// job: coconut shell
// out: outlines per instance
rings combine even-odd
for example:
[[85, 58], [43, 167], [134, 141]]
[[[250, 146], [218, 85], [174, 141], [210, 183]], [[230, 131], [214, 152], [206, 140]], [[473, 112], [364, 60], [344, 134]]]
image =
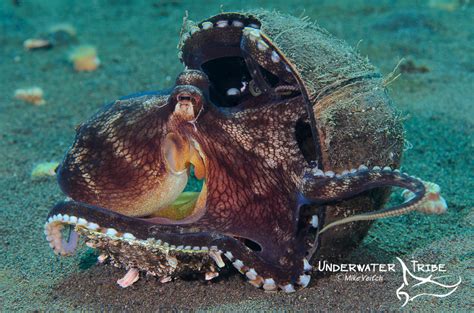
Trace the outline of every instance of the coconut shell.
[[[400, 167], [403, 145], [403, 128], [395, 108], [386, 91], [381, 73], [367, 59], [359, 54], [345, 42], [336, 38], [315, 23], [275, 12], [256, 10], [239, 12], [249, 20], [258, 21], [261, 30], [271, 41], [275, 48], [279, 50], [296, 72], [306, 91], [313, 108], [318, 136], [317, 155], [312, 154], [312, 159], [320, 161], [319, 167], [326, 171], [342, 172], [347, 169], [356, 168], [362, 164], [369, 166], [390, 166], [396, 168]], [[341, 225], [330, 230], [323, 234], [319, 257], [338, 258], [347, 253], [360, 242], [369, 229], [371, 222], [360, 222]], [[355, 214], [377, 210], [386, 205], [390, 188], [380, 188], [364, 193], [352, 199], [333, 205], [326, 206], [325, 223]], [[236, 13], [219, 14], [220, 19], [227, 17], [232, 18]], [[186, 22], [182, 33], [186, 33], [193, 24]], [[219, 44], [225, 44], [235, 38], [221, 38]], [[182, 48], [183, 38], [178, 46]], [[307, 148], [303, 150], [314, 151], [314, 149]], [[207, 21], [214, 21], [211, 16]]]

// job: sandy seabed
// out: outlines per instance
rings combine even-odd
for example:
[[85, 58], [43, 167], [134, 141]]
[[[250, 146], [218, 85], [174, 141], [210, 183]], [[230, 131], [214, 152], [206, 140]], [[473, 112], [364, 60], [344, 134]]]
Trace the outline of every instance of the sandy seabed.
[[[339, 311], [399, 310], [402, 304], [395, 292], [402, 280], [400, 273], [379, 273], [383, 279], [347, 280], [339, 275], [317, 275], [306, 289], [293, 294], [265, 293], [245, 283], [242, 276], [234, 272], [211, 283], [194, 280], [162, 284], [153, 278], [140, 280], [130, 288], [122, 289], [115, 283], [125, 272], [108, 266], [96, 266], [93, 251], [83, 246], [73, 258], [55, 257], [43, 236], [43, 224], [51, 206], [63, 198], [54, 179], [31, 180], [30, 172], [38, 162], [59, 161], [73, 139], [75, 126], [86, 119], [103, 104], [126, 94], [169, 87], [182, 68], [177, 58], [176, 45], [183, 15], [187, 9], [191, 19], [198, 20], [222, 11], [261, 7], [299, 16], [307, 16], [369, 57], [384, 75], [388, 75], [401, 58], [405, 58], [401, 76], [389, 85], [389, 93], [404, 117], [407, 143], [404, 155], [403, 170], [439, 184], [449, 205], [449, 212], [442, 216], [428, 217], [417, 214], [376, 222], [363, 242], [344, 263], [395, 263], [397, 258], [435, 264], [446, 264], [449, 275], [460, 276], [463, 282], [455, 293], [446, 298], [420, 297], [403, 308], [412, 311], [473, 311], [473, 194], [474, 48], [474, 4], [462, 0], [378, 1], [143, 1], [107, 0], [101, 1], [5, 1], [0, 2], [0, 307], [3, 311], [63, 310], [150, 311], [165, 309], [194, 310], [198, 309], [229, 310], [285, 309]], [[22, 42], [41, 33], [51, 25], [64, 22], [71, 23], [77, 30], [76, 42], [46, 50], [24, 51]], [[73, 44], [90, 44], [97, 48], [102, 64], [97, 71], [77, 73], [66, 57]], [[35, 106], [13, 99], [15, 89], [39, 85], [44, 91], [45, 105]]]

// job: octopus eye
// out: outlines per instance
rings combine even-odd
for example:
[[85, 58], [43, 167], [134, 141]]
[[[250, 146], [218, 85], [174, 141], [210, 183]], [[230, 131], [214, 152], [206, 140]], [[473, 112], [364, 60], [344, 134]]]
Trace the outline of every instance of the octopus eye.
[[192, 99], [192, 97], [186, 94], [182, 95], [178, 95], [177, 100], [180, 101], [191, 101]]
[[196, 119], [203, 108], [205, 97], [201, 90], [200, 90], [194, 86], [188, 85], [180, 85], [175, 88], [169, 101], [172, 103], [170, 103], [174, 108], [175, 114], [181, 116], [184, 120], [191, 121]]

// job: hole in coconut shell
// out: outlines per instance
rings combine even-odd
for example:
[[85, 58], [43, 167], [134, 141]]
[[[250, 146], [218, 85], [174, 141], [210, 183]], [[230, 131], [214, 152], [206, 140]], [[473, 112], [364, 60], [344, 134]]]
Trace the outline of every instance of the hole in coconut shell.
[[[228, 57], [223, 57], [208, 61], [201, 65], [202, 70], [206, 73], [211, 83], [210, 90], [210, 99], [216, 106], [225, 108], [238, 106], [249, 100], [253, 99], [258, 96], [250, 93], [250, 86], [252, 81], [252, 77], [250, 73], [244, 58], [237, 56], [232, 56]], [[276, 86], [279, 82], [279, 78], [260, 66], [258, 67], [264, 81], [272, 88]]]
[[242, 237], [234, 236], [234, 238], [242, 242], [246, 246], [253, 251], [257, 251], [258, 252], [262, 250], [262, 247], [256, 242], [250, 239]]
[[207, 74], [211, 83], [210, 90], [210, 99], [216, 106], [223, 107], [232, 107], [237, 105], [242, 101], [240, 96], [229, 97], [227, 94], [227, 90], [234, 88], [240, 90], [242, 87], [242, 82], [250, 80], [250, 75], [247, 70], [244, 60], [240, 57], [224, 57], [205, 62], [202, 66], [203, 71]]
[[299, 119], [296, 124], [295, 129], [295, 135], [299, 148], [305, 159], [308, 163], [312, 161], [317, 159], [315, 153], [316, 149], [315, 148], [314, 139], [312, 135], [311, 128], [310, 124], [306, 122], [301, 119]]

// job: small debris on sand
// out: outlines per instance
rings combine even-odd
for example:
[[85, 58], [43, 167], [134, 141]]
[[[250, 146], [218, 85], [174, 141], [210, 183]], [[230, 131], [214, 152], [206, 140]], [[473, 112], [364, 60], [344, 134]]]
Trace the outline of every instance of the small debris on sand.
[[48, 49], [60, 45], [66, 45], [76, 40], [77, 31], [71, 24], [67, 23], [58, 23], [60, 24], [55, 24], [49, 27], [46, 32], [36, 37], [27, 39], [23, 43], [24, 48], [29, 51], [34, 50], [44, 49]]
[[23, 47], [27, 50], [47, 49], [51, 48], [52, 47], [52, 43], [48, 40], [47, 39], [35, 38], [31, 38], [26, 40], [23, 42]]
[[452, 12], [458, 9], [462, 6], [467, 5], [469, 1], [465, 0], [430, 0], [427, 5], [431, 8]]
[[76, 28], [72, 25], [68, 23], [60, 23], [52, 25], [48, 29], [48, 33], [52, 34], [55, 33], [63, 32], [67, 34], [72, 37], [76, 37], [77, 33], [77, 32]]
[[56, 174], [56, 170], [60, 163], [56, 162], [44, 162], [36, 165], [33, 169], [31, 173], [31, 178], [34, 179], [39, 179], [41, 178], [55, 176]]
[[417, 64], [414, 60], [410, 59], [409, 59], [402, 63], [399, 68], [401, 73], [425, 73], [430, 72], [430, 68], [425, 65], [421, 65]]
[[72, 25], [68, 23], [59, 23], [53, 25], [48, 28], [47, 32], [50, 39], [54, 46], [70, 44], [76, 40], [77, 32], [76, 28]]
[[75, 48], [69, 55], [69, 60], [73, 63], [75, 71], [95, 71], [98, 67], [100, 65], [100, 61], [97, 55], [97, 50], [94, 46], [88, 45], [82, 45]]
[[17, 99], [30, 103], [34, 105], [42, 105], [46, 103], [46, 102], [43, 98], [44, 93], [42, 89], [42, 88], [36, 86], [34, 87], [19, 89], [15, 90], [14, 97]]

